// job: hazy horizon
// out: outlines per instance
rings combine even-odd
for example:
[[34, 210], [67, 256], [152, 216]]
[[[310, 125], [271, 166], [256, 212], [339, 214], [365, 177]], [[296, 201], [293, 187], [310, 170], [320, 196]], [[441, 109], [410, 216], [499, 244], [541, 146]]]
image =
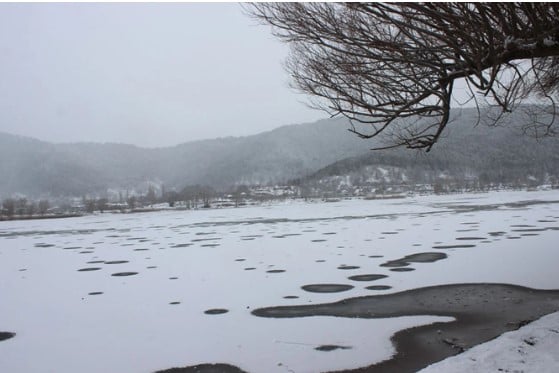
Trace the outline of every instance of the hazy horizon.
[[325, 113], [305, 107], [306, 98], [287, 86], [289, 78], [281, 66], [289, 48], [273, 37], [268, 27], [262, 26], [244, 14], [238, 4], [224, 3], [140, 4], [2, 3], [0, 7], [0, 50], [4, 53], [0, 65], [3, 77], [0, 87], [0, 131], [50, 142], [104, 142], [132, 144], [143, 147], [167, 147], [186, 142], [223, 137], [252, 135], [287, 125], [314, 121], [326, 117]]

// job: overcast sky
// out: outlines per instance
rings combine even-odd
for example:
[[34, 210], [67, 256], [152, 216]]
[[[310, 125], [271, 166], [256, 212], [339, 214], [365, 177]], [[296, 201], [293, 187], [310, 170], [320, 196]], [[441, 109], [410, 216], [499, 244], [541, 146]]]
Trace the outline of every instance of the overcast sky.
[[289, 78], [281, 66], [289, 49], [271, 36], [268, 27], [259, 25], [244, 14], [238, 4], [161, 4], [12, 4], [0, 3], [0, 131], [29, 136], [53, 142], [91, 141], [96, 142], [120, 142], [152, 147], [167, 146], [198, 139], [255, 134], [287, 124], [308, 122], [325, 117], [325, 113], [307, 108], [303, 103], [308, 100], [288, 87]]

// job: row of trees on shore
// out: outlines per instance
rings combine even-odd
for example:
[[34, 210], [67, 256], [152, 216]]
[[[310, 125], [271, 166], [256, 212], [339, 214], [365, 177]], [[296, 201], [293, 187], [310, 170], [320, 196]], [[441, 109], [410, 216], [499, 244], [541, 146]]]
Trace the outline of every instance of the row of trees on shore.
[[44, 199], [37, 201], [28, 200], [27, 198], [7, 198], [2, 201], [0, 212], [0, 217], [3, 216], [10, 218], [16, 215], [22, 217], [26, 216], [31, 217], [37, 215], [43, 216], [47, 213], [50, 206], [50, 202], [48, 200]]

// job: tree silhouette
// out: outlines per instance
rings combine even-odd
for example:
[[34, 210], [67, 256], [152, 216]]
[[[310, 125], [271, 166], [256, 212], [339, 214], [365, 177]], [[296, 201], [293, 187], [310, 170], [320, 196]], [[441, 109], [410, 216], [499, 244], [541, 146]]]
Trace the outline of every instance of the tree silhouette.
[[364, 138], [381, 137], [388, 147], [402, 146], [430, 150], [449, 122], [455, 81], [465, 80], [467, 98], [479, 108], [485, 104], [495, 106], [499, 109], [491, 119], [498, 122], [502, 113], [510, 112], [521, 104], [539, 102], [544, 115], [533, 118], [524, 130], [538, 136], [552, 134], [559, 83], [559, 3], [255, 3], [246, 8], [249, 14], [264, 23], [272, 26], [273, 33], [291, 46], [291, 53], [286, 65], [295, 87], [315, 98], [311, 105], [325, 110], [333, 116], [342, 115], [350, 119], [353, 127], [349, 130]]

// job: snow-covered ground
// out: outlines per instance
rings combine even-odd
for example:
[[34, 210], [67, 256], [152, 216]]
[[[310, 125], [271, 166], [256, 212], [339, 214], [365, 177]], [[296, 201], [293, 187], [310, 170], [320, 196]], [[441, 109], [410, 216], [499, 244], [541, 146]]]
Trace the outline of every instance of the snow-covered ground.
[[559, 312], [556, 312], [533, 322], [515, 331], [508, 332], [493, 340], [477, 346], [461, 354], [432, 365], [420, 371], [422, 373], [451, 373], [474, 372], [519, 372], [556, 373], [559, 369]]
[[[67, 219], [0, 222], [0, 330], [18, 333], [14, 338], [0, 342], [0, 372], [147, 372], [171, 367], [220, 362], [231, 364], [251, 372], [309, 372], [361, 367], [389, 358], [394, 352], [389, 336], [403, 328], [452, 319], [448, 317], [431, 316], [372, 319], [321, 317], [274, 319], [252, 316], [253, 309], [268, 306], [326, 303], [357, 296], [392, 293], [413, 288], [451, 283], [488, 282], [516, 284], [541, 289], [558, 289], [559, 202], [559, 191], [541, 191], [418, 197], [398, 200], [351, 200], [332, 203], [295, 202], [271, 206], [191, 211], [168, 211], [140, 214], [105, 214]], [[444, 253], [449, 257], [429, 263], [410, 263], [411, 271], [393, 271], [383, 264], [415, 253]], [[346, 291], [334, 293], [308, 292], [301, 286], [318, 284], [350, 285]], [[356, 281], [350, 276], [376, 274], [387, 276], [373, 281]], [[328, 352], [315, 349], [324, 345], [348, 346]], [[227, 313], [205, 314], [211, 309], [224, 309]]]

